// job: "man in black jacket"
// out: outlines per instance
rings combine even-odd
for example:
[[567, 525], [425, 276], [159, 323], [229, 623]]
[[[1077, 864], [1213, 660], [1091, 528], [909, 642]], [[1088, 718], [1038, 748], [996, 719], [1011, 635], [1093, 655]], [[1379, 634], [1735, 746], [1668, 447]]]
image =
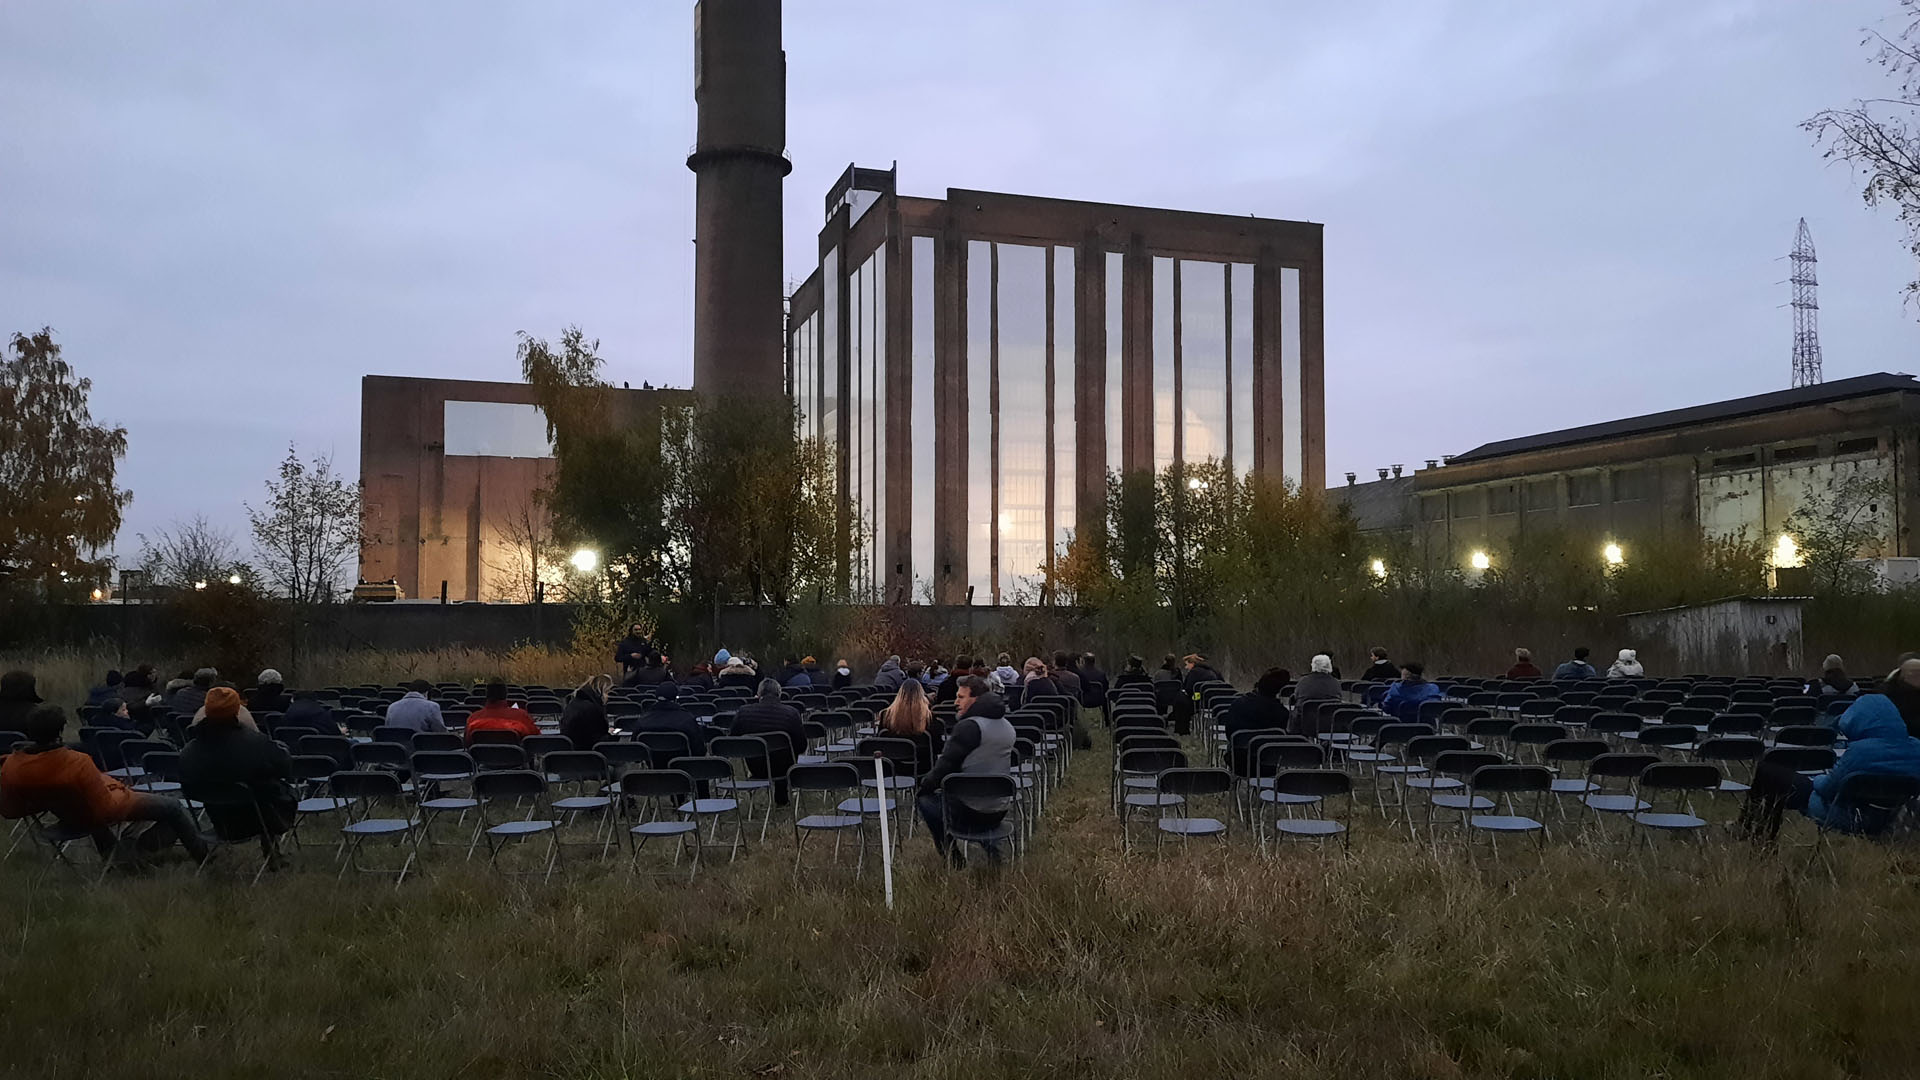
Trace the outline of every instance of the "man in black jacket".
[[796, 755], [808, 742], [800, 712], [795, 708], [782, 702], [780, 685], [771, 678], [760, 682], [758, 698], [737, 711], [728, 733], [734, 735], [758, 735], [777, 734], [786, 736], [786, 740], [769, 739], [769, 763], [750, 762], [750, 775], [758, 779], [772, 779], [776, 806], [789, 803], [786, 774], [795, 762]]
[[1383, 647], [1375, 647], [1370, 651], [1371, 661], [1367, 668], [1362, 671], [1359, 677], [1361, 681], [1391, 683], [1400, 679], [1400, 670], [1397, 664], [1388, 659], [1388, 651]]
[[643, 666], [650, 654], [654, 653], [654, 647], [645, 634], [641, 624], [636, 623], [630, 627], [629, 634], [616, 645], [614, 660], [622, 669], [623, 682], [629, 682], [635, 672]]
[[[654, 700], [649, 703], [637, 719], [627, 724], [627, 728], [636, 735], [645, 732], [671, 732], [685, 736], [688, 743], [688, 754], [695, 756], [705, 754], [709, 733], [694, 716], [679, 704], [679, 687], [669, 681], [656, 687]], [[656, 758], [653, 763], [656, 768], [668, 767], [667, 758]]]
[[1079, 673], [1081, 677], [1082, 688], [1081, 699], [1086, 708], [1098, 710], [1104, 723], [1106, 719], [1105, 705], [1109, 688], [1109, 676], [1098, 666], [1096, 656], [1090, 652], [1083, 655]]
[[[320, 701], [316, 692], [309, 690], [295, 691], [291, 703], [275, 727], [275, 732], [287, 729], [308, 729], [317, 734], [338, 735], [342, 733], [340, 725], [333, 717], [330, 708]], [[297, 742], [298, 735], [293, 735], [291, 741]]]
[[[938, 852], [964, 866], [964, 858], [957, 847], [949, 852], [947, 813], [952, 815], [951, 825], [967, 831], [983, 831], [998, 827], [1012, 807], [1008, 801], [958, 798], [946, 804], [941, 797], [941, 783], [951, 774], [1011, 776], [1015, 737], [1003, 703], [983, 677], [954, 674], [959, 720], [947, 737], [942, 754], [917, 788], [917, 806]], [[996, 863], [1002, 858], [998, 844], [986, 844], [989, 861]]]
[[258, 837], [264, 855], [277, 866], [282, 862], [274, 839], [292, 827], [297, 802], [292, 784], [292, 760], [286, 749], [266, 735], [241, 724], [242, 703], [238, 692], [224, 686], [210, 689], [204, 703], [205, 717], [192, 728], [192, 737], [180, 753], [179, 764], [183, 795], [201, 802], [217, 834], [230, 843]]

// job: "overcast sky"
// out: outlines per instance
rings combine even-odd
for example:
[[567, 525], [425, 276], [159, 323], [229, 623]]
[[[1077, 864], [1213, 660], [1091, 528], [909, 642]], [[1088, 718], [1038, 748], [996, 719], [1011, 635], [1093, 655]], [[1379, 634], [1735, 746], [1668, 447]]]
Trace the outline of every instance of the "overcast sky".
[[[1863, 208], [1852, 175], [1823, 162], [1796, 124], [1819, 108], [1886, 90], [1859, 40], [1897, 10], [1893, 0], [1306, 3], [797, 0], [786, 7], [792, 173], [786, 185], [788, 274], [808, 274], [825, 190], [849, 162], [899, 169], [903, 193], [936, 196], [953, 186], [1324, 222], [1329, 483], [1506, 437], [1788, 386], [1790, 350], [1786, 252], [1803, 215], [1818, 244], [1826, 375], [1916, 369], [1920, 329], [1901, 289], [1916, 273], [1891, 213]], [[691, 379], [692, 3], [680, 0], [573, 3], [221, 3], [4, 0], [0, 29], [0, 333], [53, 325], [70, 361], [95, 380], [94, 416], [130, 429], [122, 480], [135, 494], [123, 538], [199, 512], [235, 528], [289, 441], [357, 473], [359, 378], [364, 373], [515, 379], [514, 332], [552, 336], [572, 322], [601, 339], [612, 379], [686, 385]]]

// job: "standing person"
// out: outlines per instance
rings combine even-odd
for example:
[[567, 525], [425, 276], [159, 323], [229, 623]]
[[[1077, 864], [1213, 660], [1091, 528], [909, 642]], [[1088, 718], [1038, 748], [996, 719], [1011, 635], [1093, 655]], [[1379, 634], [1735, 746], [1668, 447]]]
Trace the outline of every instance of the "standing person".
[[416, 679], [408, 685], [407, 693], [387, 706], [384, 722], [386, 726], [407, 729], [414, 732], [447, 732], [440, 705], [428, 698], [433, 686], [424, 679]]
[[568, 737], [576, 750], [591, 750], [599, 743], [609, 738], [609, 726], [606, 709], [606, 699], [613, 683], [612, 676], [605, 674], [596, 674], [587, 679], [574, 693], [563, 708], [559, 732]]
[[915, 743], [918, 762], [915, 776], [923, 776], [930, 769], [943, 748], [945, 729], [941, 720], [933, 715], [930, 702], [923, 688], [917, 681], [910, 680], [903, 683], [894, 700], [877, 718], [876, 727], [883, 736], [907, 739]]
[[100, 685], [90, 688], [86, 704], [96, 708], [106, 706], [121, 699], [122, 674], [117, 670], [108, 670], [105, 674], [104, 682]]
[[623, 682], [630, 682], [633, 676], [645, 663], [648, 657], [656, 652], [641, 623], [633, 623], [626, 636], [617, 643], [614, 653], [614, 662], [621, 670]]
[[1510, 680], [1531, 679], [1542, 678], [1544, 674], [1533, 662], [1530, 651], [1525, 648], [1517, 648], [1514, 653], [1515, 661], [1506, 672], [1505, 677]]
[[1920, 660], [1908, 659], [1887, 676], [1880, 693], [1861, 695], [1833, 725], [1848, 740], [1846, 751], [1829, 771], [1814, 780], [1787, 766], [1763, 763], [1757, 768], [1739, 824], [1747, 837], [1770, 847], [1775, 841], [1785, 809], [1797, 810], [1828, 828], [1875, 833], [1887, 827], [1904, 809], [1892, 813], [1849, 806], [1839, 798], [1848, 777], [1857, 773], [1920, 777], [1920, 740], [1913, 736], [1920, 728]]
[[65, 746], [62, 739], [68, 718], [61, 706], [41, 703], [33, 706], [13, 730], [20, 730], [27, 740], [0, 761], [0, 818], [13, 819], [44, 813], [53, 813], [64, 827], [87, 831], [103, 857], [110, 856], [116, 844], [112, 826], [125, 822], [155, 822], [137, 842], [139, 851], [156, 852], [166, 841], [177, 840], [196, 861], [204, 860], [209, 850], [185, 805], [180, 800], [132, 790], [102, 773], [88, 754]]
[[291, 699], [286, 690], [283, 676], [275, 669], [269, 668], [261, 671], [255, 681], [255, 686], [245, 703], [252, 713], [284, 713], [291, 704]]
[[1310, 661], [1310, 671], [1300, 679], [1294, 690], [1293, 698], [1296, 708], [1308, 701], [1338, 701], [1342, 699], [1343, 693], [1338, 675], [1333, 674], [1331, 658], [1323, 653], [1312, 657]]
[[[679, 704], [679, 687], [673, 683], [665, 683], [656, 689], [654, 699], [646, 705], [638, 718], [627, 725], [630, 731], [636, 735], [646, 732], [670, 732], [684, 735], [688, 743], [688, 754], [697, 756], [705, 753], [709, 732], [692, 714]], [[667, 767], [667, 760], [654, 758], [655, 767]]]
[[[297, 799], [292, 786], [292, 760], [286, 749], [265, 734], [241, 725], [242, 703], [238, 692], [228, 687], [216, 687], [207, 692], [204, 717], [192, 727], [192, 737], [179, 755], [182, 792], [202, 803], [217, 835], [230, 842], [258, 838], [263, 854], [276, 869], [282, 863], [274, 839], [291, 828], [296, 816]], [[248, 798], [241, 798], [238, 788], [245, 788]]]
[[1599, 678], [1599, 673], [1589, 661], [1590, 651], [1586, 646], [1575, 648], [1572, 659], [1559, 665], [1553, 675], [1554, 681], [1589, 680]]
[[1416, 661], [1402, 662], [1402, 678], [1388, 689], [1380, 705], [1381, 710], [1406, 723], [1417, 723], [1420, 704], [1430, 700], [1435, 700], [1443, 696], [1440, 686], [1424, 679], [1424, 666]]
[[837, 690], [845, 689], [851, 685], [852, 679], [851, 667], [847, 658], [839, 659], [830, 679], [830, 689]]
[[797, 753], [809, 744], [799, 709], [782, 702], [780, 683], [769, 677], [759, 684], [757, 698], [737, 711], [729, 731], [732, 736], [778, 734], [786, 736], [786, 740], [769, 740], [768, 760], [749, 762], [750, 775], [757, 779], [772, 779], [775, 805], [787, 805], [789, 797], [786, 776], [795, 762]]
[[1098, 667], [1096, 656], [1089, 652], [1082, 655], [1079, 672], [1082, 683], [1081, 702], [1087, 708], [1096, 710], [1100, 713], [1103, 724], [1106, 723], [1106, 705], [1110, 682], [1108, 674]]
[[1119, 674], [1115, 676], [1113, 684], [1115, 688], [1139, 685], [1144, 686], [1151, 686], [1153, 680], [1144, 667], [1144, 659], [1137, 655], [1130, 655], [1127, 660], [1125, 666]]
[[482, 731], [508, 731], [522, 737], [539, 734], [538, 726], [526, 710], [510, 702], [507, 685], [500, 679], [489, 681], [485, 689], [485, 704], [469, 716], [465, 729], [465, 741], [471, 746], [475, 734]]
[[[1287, 672], [1275, 666], [1261, 675], [1250, 692], [1238, 696], [1228, 707], [1223, 721], [1228, 745], [1231, 749], [1228, 762], [1230, 771], [1237, 777], [1251, 777], [1254, 763], [1245, 745], [1234, 746], [1234, 738], [1239, 732], [1253, 730], [1286, 732], [1289, 721], [1289, 710], [1279, 698], [1287, 683]], [[1301, 680], [1302, 687], [1307, 684], [1309, 676]]]
[[1632, 649], [1620, 649], [1616, 660], [1610, 667], [1607, 673], [1608, 680], [1615, 680], [1641, 678], [1645, 673], [1644, 667], [1637, 661], [1637, 652]]
[[[949, 802], [941, 798], [941, 784], [951, 774], [1010, 776], [1015, 739], [1013, 727], [1006, 719], [1004, 703], [991, 693], [984, 678], [955, 675], [958, 719], [935, 765], [922, 780], [917, 789], [917, 806], [938, 854], [960, 866], [966, 865], [962, 851], [948, 842], [949, 825], [967, 831], [983, 831], [998, 827], [1012, 807], [1010, 800], [957, 797]], [[1003, 858], [998, 844], [985, 845], [989, 862], [996, 864]]]
[[0, 730], [25, 732], [25, 719], [42, 701], [37, 692], [35, 675], [23, 670], [16, 670], [0, 675]]
[[1847, 696], [1858, 692], [1858, 687], [1854, 680], [1846, 673], [1842, 658], [1836, 654], [1830, 654], [1823, 660], [1821, 677], [1807, 684], [1806, 694], [1819, 697]]
[[1400, 677], [1400, 668], [1389, 659], [1388, 649], [1377, 646], [1370, 649], [1370, 662], [1359, 676], [1360, 681], [1375, 682], [1393, 682]]

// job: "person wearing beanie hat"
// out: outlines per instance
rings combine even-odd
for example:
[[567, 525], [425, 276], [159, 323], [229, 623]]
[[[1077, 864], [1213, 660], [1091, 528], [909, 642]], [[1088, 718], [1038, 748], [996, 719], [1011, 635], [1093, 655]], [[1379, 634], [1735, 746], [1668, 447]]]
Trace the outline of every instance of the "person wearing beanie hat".
[[86, 704], [90, 706], [111, 708], [120, 698], [120, 690], [122, 683], [122, 674], [117, 670], [107, 670], [103, 684], [90, 688]]
[[204, 860], [209, 851], [183, 801], [154, 794], [132, 791], [121, 782], [104, 774], [87, 753], [67, 747], [61, 740], [67, 723], [66, 711], [56, 704], [34, 705], [21, 726], [28, 740], [0, 762], [0, 818], [12, 819], [51, 812], [63, 826], [88, 832], [103, 857], [110, 856], [117, 845], [113, 827], [124, 822], [155, 822], [140, 838], [137, 845], [142, 852], [156, 852], [164, 841], [177, 839], [196, 860]]
[[[646, 705], [640, 716], [626, 725], [636, 736], [648, 732], [663, 732], [683, 735], [688, 742], [687, 755], [702, 755], [707, 747], [708, 733], [691, 713], [679, 704], [679, 687], [670, 681], [655, 688], [653, 700]], [[666, 769], [671, 758], [679, 755], [671, 751], [656, 750], [653, 754], [653, 767]]]
[[191, 728], [189, 742], [180, 752], [179, 765], [183, 794], [201, 803], [216, 834], [229, 843], [258, 837], [264, 858], [275, 868], [282, 862], [274, 839], [292, 827], [297, 802], [292, 785], [292, 760], [286, 749], [256, 729], [240, 697], [232, 687], [217, 686], [208, 690], [201, 714]]
[[24, 719], [42, 700], [37, 693], [35, 676], [31, 672], [16, 670], [0, 675], [0, 730], [24, 731]]

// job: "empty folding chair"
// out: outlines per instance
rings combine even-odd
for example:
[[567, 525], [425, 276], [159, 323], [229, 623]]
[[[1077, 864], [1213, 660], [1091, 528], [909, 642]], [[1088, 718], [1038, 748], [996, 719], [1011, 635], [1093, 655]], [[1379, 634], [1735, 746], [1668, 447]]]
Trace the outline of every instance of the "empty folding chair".
[[1492, 717], [1484, 719], [1471, 721], [1466, 725], [1465, 734], [1472, 743], [1472, 749], [1488, 749], [1503, 753], [1509, 734], [1518, 722], [1514, 719], [1503, 717]]
[[411, 728], [381, 725], [373, 728], [370, 734], [372, 741], [376, 742], [397, 744], [410, 750], [416, 732]]
[[136, 738], [121, 741], [116, 748], [118, 759], [123, 763], [120, 768], [111, 771], [107, 774], [121, 780], [130, 787], [143, 791], [172, 790], [178, 789], [155, 789], [148, 786], [144, 760], [148, 754], [172, 752], [176, 750], [173, 744], [160, 740]]
[[694, 781], [702, 794], [681, 804], [678, 811], [697, 819], [706, 819], [708, 823], [707, 837], [703, 843], [709, 845], [718, 843], [718, 832], [722, 818], [732, 818], [734, 825], [734, 834], [729, 844], [729, 861], [735, 858], [745, 839], [744, 832], [745, 825], [740, 813], [741, 804], [738, 799], [714, 789], [718, 782], [732, 780], [735, 775], [733, 762], [723, 757], [701, 755], [674, 759], [670, 764], [670, 769], [686, 772]]
[[[1414, 790], [1414, 779], [1426, 784], [1427, 801], [1423, 825], [1430, 842], [1438, 844], [1437, 811], [1460, 815], [1455, 820], [1456, 826], [1473, 814], [1493, 812], [1497, 807], [1492, 799], [1470, 791], [1472, 778], [1480, 768], [1506, 763], [1503, 755], [1493, 751], [1451, 747], [1434, 755], [1430, 763], [1430, 774], [1408, 780], [1409, 790]], [[1407, 815], [1411, 826], [1411, 810]]]
[[566, 843], [563, 827], [574, 824], [582, 814], [598, 815], [591, 843], [598, 843], [604, 858], [615, 841], [614, 828], [616, 824], [612, 797], [609, 793], [609, 763], [596, 751], [556, 750], [545, 754], [542, 765], [552, 788], [551, 809], [562, 816], [562, 830], [557, 842]]
[[[146, 793], [173, 795], [181, 791], [181, 775], [179, 765], [179, 753], [169, 748], [143, 752], [137, 760], [142, 770], [142, 778], [133, 787]], [[122, 749], [130, 753], [133, 744], [129, 743]], [[156, 745], [170, 747], [170, 744], [156, 743]], [[199, 809], [196, 803], [188, 809]]]
[[[1403, 761], [1398, 763], [1377, 765], [1374, 769], [1374, 800], [1377, 809], [1384, 813], [1390, 807], [1404, 803], [1400, 786], [1401, 781], [1410, 776], [1422, 775], [1428, 771], [1424, 764]], [[1405, 744], [1413, 738], [1435, 734], [1428, 725], [1409, 723], [1395, 723], [1382, 726], [1372, 743], [1375, 751], [1401, 753]], [[1386, 801], [1381, 783], [1382, 777], [1388, 781], [1385, 790], [1392, 791], [1395, 797], [1393, 802]]]
[[1774, 742], [1776, 746], [1830, 747], [1837, 741], [1837, 732], [1834, 728], [1818, 726], [1793, 726], [1782, 728], [1775, 733]]
[[[340, 830], [345, 847], [341, 861], [341, 877], [349, 870], [366, 873], [395, 874], [397, 887], [403, 881], [419, 854], [418, 821], [411, 813], [397, 777], [391, 773], [378, 771], [341, 771], [330, 776], [327, 787], [333, 796], [346, 802], [347, 820]], [[392, 840], [405, 852], [405, 859], [397, 869], [362, 866], [359, 853], [366, 842], [373, 839]]]
[[[665, 769], [674, 758], [691, 756], [692, 748], [686, 734], [680, 732], [658, 731], [642, 731], [634, 734], [633, 743], [645, 749], [653, 769]], [[595, 748], [605, 753], [604, 744]]]
[[739, 800], [742, 814], [749, 819], [754, 815], [754, 804], [757, 799], [763, 806], [760, 839], [764, 841], [774, 801], [774, 782], [770, 777], [771, 754], [767, 737], [757, 735], [729, 736], [715, 736], [708, 744], [708, 756], [723, 758], [736, 766], [733, 776], [713, 781], [713, 788], [716, 792]]
[[[804, 854], [808, 837], [829, 833], [834, 839], [828, 866], [839, 866], [842, 839], [851, 834], [854, 845], [856, 875], [863, 870], [866, 844], [865, 815], [841, 811], [840, 806], [847, 798], [858, 798], [863, 789], [863, 779], [857, 766], [851, 762], [796, 764], [787, 773], [795, 841], [794, 871], [797, 875], [803, 867]], [[821, 804], [810, 810], [809, 803]]]
[[[290, 833], [296, 845], [303, 843], [302, 828], [313, 819], [347, 811], [354, 799], [331, 793], [330, 779], [335, 773], [343, 771], [332, 756], [325, 754], [294, 754], [292, 758], [293, 777], [299, 787], [294, 826]], [[346, 841], [341, 837], [337, 842], [342, 844]]]
[[1723, 777], [1717, 766], [1703, 763], [1660, 762], [1647, 766], [1636, 779], [1635, 792], [1647, 804], [1647, 808], [1630, 814], [1629, 819], [1641, 827], [1650, 844], [1654, 832], [1703, 834], [1708, 822], [1696, 813], [1690, 797], [1693, 792], [1713, 792], [1719, 790]]
[[[538, 870], [512, 872], [541, 875], [543, 881], [549, 880], [559, 861], [558, 823], [548, 805], [549, 785], [546, 775], [530, 769], [477, 772], [472, 782], [474, 797], [479, 800], [480, 830], [488, 848], [490, 869], [505, 873], [500, 864], [500, 855], [515, 844], [529, 843], [533, 837], [545, 837], [548, 844]], [[527, 808], [517, 817], [513, 814], [523, 802]]]
[[468, 753], [481, 771], [510, 771], [528, 768], [527, 755], [517, 741], [512, 744], [476, 741], [468, 747]]
[[379, 770], [391, 772], [401, 780], [403, 792], [412, 792], [412, 785], [410, 779], [410, 752], [406, 746], [389, 742], [354, 743], [351, 753], [356, 771]]
[[1632, 712], [1599, 712], [1589, 719], [1587, 727], [1589, 734], [1604, 739], [1616, 748], [1623, 746], [1632, 738], [1636, 738], [1644, 723], [1644, 718]]
[[674, 849], [673, 866], [677, 869], [682, 850], [689, 856], [688, 880], [698, 873], [700, 851], [699, 822], [690, 807], [697, 800], [697, 786], [693, 776], [682, 769], [633, 769], [621, 774], [616, 784], [623, 806], [631, 807], [631, 824], [627, 831], [630, 855], [629, 870], [636, 872], [644, 845], [652, 840], [672, 838], [678, 842]]
[[[1316, 769], [1282, 769], [1273, 778], [1272, 793], [1276, 812], [1272, 824], [1274, 841], [1301, 840], [1323, 844], [1334, 836], [1341, 837], [1344, 851], [1350, 843], [1350, 822], [1354, 821], [1352, 776], [1338, 770]], [[1328, 813], [1330, 800], [1345, 798], [1344, 812], [1335, 816]]]
[[1890, 832], [1903, 814], [1911, 811], [1920, 795], [1920, 777], [1883, 773], [1856, 772], [1846, 776], [1830, 803], [1828, 813], [1817, 821], [1822, 844], [1830, 832], [1837, 830], [1856, 835], [1881, 836]]
[[1180, 797], [1180, 802], [1166, 805], [1156, 823], [1156, 854], [1161, 850], [1162, 843], [1167, 836], [1177, 836], [1183, 844], [1195, 837], [1218, 837], [1225, 840], [1230, 828], [1224, 817], [1198, 816], [1191, 813], [1196, 798], [1215, 796], [1230, 799], [1233, 786], [1232, 777], [1224, 768], [1174, 767], [1160, 772], [1156, 779], [1156, 793]]
[[1184, 801], [1182, 794], [1159, 791], [1158, 784], [1159, 775], [1168, 769], [1188, 767], [1188, 759], [1184, 751], [1173, 748], [1128, 749], [1122, 754], [1118, 770], [1124, 780], [1139, 782], [1125, 786], [1121, 806], [1124, 850], [1131, 847], [1131, 823], [1136, 814], [1144, 814], [1151, 820], [1158, 820], [1164, 812]]
[[543, 769], [546, 756], [556, 752], [567, 752], [575, 750], [572, 741], [567, 736], [554, 734], [542, 734], [524, 737], [520, 746], [526, 753], [530, 768], [539, 771]]
[[1596, 756], [1588, 762], [1587, 777], [1593, 787], [1580, 801], [1593, 813], [1593, 821], [1604, 839], [1605, 835], [1605, 821], [1609, 815], [1629, 815], [1647, 810], [1649, 806], [1633, 792], [1632, 783], [1647, 766], [1661, 763], [1657, 754], [1644, 752], [1613, 752]]
[[1547, 745], [1570, 737], [1569, 729], [1559, 722], [1547, 723], [1526, 723], [1514, 725], [1507, 733], [1507, 742], [1511, 746], [1517, 763], [1541, 763], [1540, 752]]
[[1816, 776], [1831, 770], [1837, 759], [1836, 751], [1830, 746], [1811, 746], [1778, 745], [1765, 751], [1760, 760], [1759, 767], [1778, 765], [1790, 768], [1803, 775]]
[[1588, 765], [1594, 759], [1609, 752], [1609, 745], [1600, 738], [1568, 738], [1550, 743], [1540, 749], [1541, 763], [1556, 771], [1551, 787], [1562, 821], [1566, 818], [1565, 797], [1570, 796], [1581, 799], [1595, 791], [1595, 783], [1587, 774]]
[[[415, 751], [410, 760], [419, 815], [418, 830], [421, 845], [435, 845], [432, 826], [436, 819], [448, 813], [457, 814], [456, 823], [478, 809], [479, 801], [471, 796], [470, 785], [478, 770], [472, 758], [465, 751]], [[478, 842], [477, 831], [456, 844], [471, 851]]]
[[1543, 846], [1548, 829], [1544, 821], [1546, 800], [1551, 797], [1552, 771], [1542, 765], [1490, 764], [1477, 769], [1470, 779], [1465, 797], [1471, 806], [1476, 799], [1484, 798], [1495, 804], [1490, 812], [1467, 812], [1463, 823], [1469, 835], [1482, 834], [1488, 837], [1494, 853], [1498, 859], [1498, 836], [1533, 834]]
[[464, 750], [464, 741], [461, 735], [451, 732], [420, 732], [413, 735], [410, 748], [416, 752], [455, 752]]
[[1662, 750], [1672, 753], [1691, 753], [1702, 735], [1700, 729], [1691, 724], [1662, 723], [1642, 728], [1636, 735], [1641, 746], [1658, 751]]
[[[1693, 753], [1694, 760], [1710, 764], [1727, 763], [1717, 790], [1738, 795], [1749, 790], [1753, 772], [1766, 748], [1758, 738], [1742, 735], [1709, 737], [1698, 744]], [[1746, 779], [1736, 779], [1734, 766], [1738, 766], [1738, 774]]]

